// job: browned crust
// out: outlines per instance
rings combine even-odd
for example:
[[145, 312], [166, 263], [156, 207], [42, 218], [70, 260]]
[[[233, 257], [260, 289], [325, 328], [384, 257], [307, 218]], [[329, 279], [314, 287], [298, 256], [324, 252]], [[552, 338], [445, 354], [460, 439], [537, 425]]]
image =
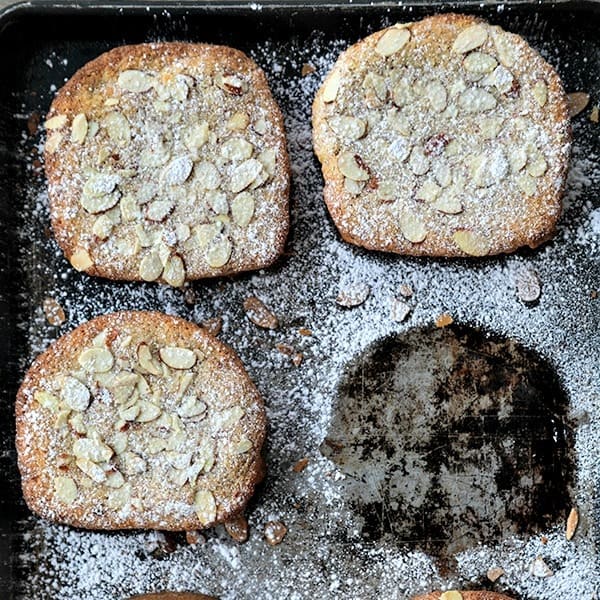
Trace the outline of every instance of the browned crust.
[[[149, 311], [124, 311], [101, 316], [83, 324], [60, 338], [36, 358], [26, 374], [17, 394], [16, 403], [16, 445], [25, 501], [32, 511], [49, 520], [89, 529], [126, 529], [139, 528], [178, 531], [202, 529], [227, 521], [242, 512], [264, 475], [265, 467], [261, 452], [266, 430], [266, 419], [263, 401], [236, 354], [227, 346], [200, 327], [180, 318]], [[223, 394], [233, 381], [242, 391], [242, 396], [246, 399], [247, 413], [251, 412], [243, 431], [253, 443], [253, 449], [248, 453], [243, 465], [227, 462], [222, 469], [228, 476], [224, 481], [211, 481], [209, 486], [218, 500], [216, 519], [204, 526], [195, 515], [175, 520], [168, 515], [140, 514], [118, 519], [109, 511], [101, 511], [99, 505], [70, 507], [54, 500], [53, 482], [47, 459], [52, 426], [47, 422], [41, 429], [31, 426], [48, 420], [33, 397], [36, 389], [43, 387], [43, 381], [65, 372], [66, 366], [75, 364], [80, 351], [91, 343], [92, 339], [104, 330], [121, 331], [126, 328], [138, 331], [162, 343], [201, 349], [214, 366], [212, 386], [221, 388]]]
[[[186, 62], [200, 66], [205, 72], [214, 73], [219, 67], [249, 76], [253, 92], [252, 102], [264, 106], [274, 127], [270, 141], [277, 152], [278, 164], [274, 178], [274, 188], [278, 191], [269, 199], [278, 209], [278, 218], [263, 224], [263, 229], [275, 228], [275, 243], [266, 247], [262, 256], [254, 257], [242, 247], [224, 267], [214, 268], [203, 265], [186, 264], [186, 279], [191, 280], [229, 275], [270, 266], [280, 257], [284, 249], [289, 230], [289, 208], [290, 164], [286, 144], [283, 116], [279, 107], [272, 95], [264, 72], [255, 62], [239, 50], [225, 46], [176, 42], [122, 46], [112, 49], [81, 67], [58, 92], [51, 105], [47, 118], [66, 114], [69, 124], [78, 113], [92, 114], [101, 108], [106, 98], [96, 93], [98, 87], [105, 84], [114, 86], [120, 72], [129, 69], [159, 69], [173, 61]], [[57, 241], [69, 261], [81, 245], [80, 241], [89, 235], [89, 219], [73, 218], [69, 215], [78, 206], [82, 185], [78, 155], [80, 147], [63, 142], [58, 151], [52, 153], [45, 149], [44, 154], [45, 171], [47, 176], [51, 223]], [[115, 260], [98, 261], [84, 272], [115, 280], [141, 281], [136, 260], [129, 260], [123, 268]], [[97, 254], [92, 247], [91, 257], [96, 260]]]
[[[499, 593], [487, 591], [461, 591], [461, 593], [463, 600], [512, 600], [510, 597]], [[429, 594], [416, 596], [411, 600], [439, 600], [442, 593], [440, 590]]]
[[143, 594], [131, 597], [129, 600], [216, 600], [215, 597], [202, 594], [183, 592], [161, 592], [157, 593]]
[[[356, 200], [344, 188], [344, 179], [337, 165], [337, 155], [331, 142], [332, 134], [326, 124], [327, 106], [323, 99], [325, 85], [335, 71], [348, 72], [360, 64], [365, 54], [372, 52], [380, 37], [391, 28], [387, 28], [362, 39], [342, 53], [315, 96], [312, 109], [313, 141], [315, 153], [321, 163], [325, 183], [324, 198], [332, 218], [344, 241], [369, 249], [416, 256], [465, 257], [469, 255], [456, 246], [446, 234], [436, 229], [430, 230], [425, 240], [419, 243], [412, 243], [404, 239], [395, 223], [377, 221], [376, 226], [370, 227], [368, 238], [360, 233], [365, 213], [374, 207], [362, 203], [362, 195]], [[549, 99], [552, 95], [556, 100], [546, 103], [544, 119], [553, 123], [559, 139], [558, 146], [564, 149], [561, 158], [543, 178], [545, 184], [538, 187], [538, 193], [527, 199], [527, 210], [514, 212], [509, 219], [496, 223], [497, 229], [486, 236], [490, 246], [489, 255], [511, 253], [524, 246], [534, 248], [554, 237], [558, 220], [562, 212], [562, 203], [569, 163], [571, 135], [567, 98], [558, 74], [524, 39], [515, 34], [509, 34], [514, 44], [529, 53], [528, 65], [519, 66], [517, 70], [522, 71], [535, 66], [547, 83]], [[461, 29], [471, 24], [485, 21], [478, 17], [449, 13], [429, 17], [411, 24], [410, 28], [414, 35], [429, 37], [445, 52], [449, 40], [453, 40]], [[552, 180], [561, 182], [558, 186], [552, 186]]]

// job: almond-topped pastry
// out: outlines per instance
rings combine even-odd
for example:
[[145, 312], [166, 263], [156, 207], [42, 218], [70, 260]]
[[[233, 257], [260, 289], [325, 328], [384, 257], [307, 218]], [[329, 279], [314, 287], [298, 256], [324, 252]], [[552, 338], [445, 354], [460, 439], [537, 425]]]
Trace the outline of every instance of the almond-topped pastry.
[[325, 182], [324, 196], [331, 215], [344, 240], [366, 248], [412, 255], [441, 256], [483, 256], [513, 251], [522, 246], [535, 247], [552, 236], [562, 208], [562, 199], [570, 153], [570, 126], [566, 96], [557, 73], [523, 38], [471, 16], [447, 14], [430, 17], [418, 22], [397, 25], [378, 32], [353, 45], [340, 56], [318, 92], [313, 105], [313, 134], [315, 151], [322, 165]]
[[16, 404], [18, 460], [25, 500], [32, 511], [48, 519], [80, 527], [100, 529], [145, 528], [179, 531], [203, 528], [226, 521], [241, 512], [264, 473], [261, 451], [266, 428], [263, 402], [234, 352], [200, 327], [181, 319], [154, 312], [121, 312], [95, 318], [60, 338], [33, 362], [19, 390]]
[[282, 252], [288, 229], [289, 167], [281, 112], [272, 96], [264, 72], [242, 52], [228, 47], [185, 43], [159, 43], [117, 47], [80, 68], [57, 94], [46, 119], [45, 169], [47, 174], [52, 225], [57, 241], [75, 269], [112, 279], [157, 281], [180, 287], [185, 281], [268, 267]]

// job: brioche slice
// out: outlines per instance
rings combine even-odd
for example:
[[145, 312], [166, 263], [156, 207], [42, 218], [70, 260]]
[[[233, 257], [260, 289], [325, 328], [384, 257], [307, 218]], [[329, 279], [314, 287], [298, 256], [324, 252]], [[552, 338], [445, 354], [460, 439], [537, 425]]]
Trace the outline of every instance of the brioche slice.
[[262, 400], [233, 351], [197, 325], [157, 312], [121, 312], [95, 318], [60, 338], [33, 362], [18, 392], [16, 406], [17, 451], [24, 497], [32, 512], [50, 520], [83, 528], [102, 529], [147, 528], [177, 531], [204, 528], [226, 521], [243, 510], [264, 472], [261, 449], [265, 435], [265, 414]]
[[333, 219], [344, 240], [366, 248], [410, 255], [455, 257], [492, 255], [511, 252], [522, 246], [536, 247], [553, 235], [560, 213], [570, 153], [570, 127], [566, 97], [557, 73], [524, 39], [473, 16], [442, 14], [413, 23], [399, 24], [370, 35], [342, 53], [319, 90], [313, 103], [313, 136], [315, 152], [321, 162], [325, 183], [324, 198]]
[[289, 167], [282, 116], [262, 70], [243, 53], [230, 47], [185, 43], [158, 43], [117, 47], [80, 68], [58, 92], [48, 113], [45, 161], [52, 227], [58, 243], [75, 269], [111, 279], [157, 281], [180, 287], [185, 281], [252, 270], [270, 265], [282, 253], [288, 229]]

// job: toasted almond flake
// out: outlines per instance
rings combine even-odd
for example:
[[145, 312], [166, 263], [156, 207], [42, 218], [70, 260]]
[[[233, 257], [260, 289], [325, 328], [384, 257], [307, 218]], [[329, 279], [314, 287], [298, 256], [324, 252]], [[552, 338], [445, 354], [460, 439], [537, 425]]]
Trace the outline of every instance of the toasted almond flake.
[[579, 521], [579, 516], [578, 512], [576, 508], [572, 508], [568, 516], [566, 527], [565, 536], [568, 541], [571, 541], [577, 529]]
[[468, 88], [459, 96], [458, 101], [459, 107], [467, 113], [476, 113], [485, 112], [494, 109], [497, 105], [497, 100], [491, 93], [481, 88]]
[[153, 250], [144, 256], [140, 262], [139, 271], [140, 277], [145, 281], [149, 282], [157, 280], [163, 272], [163, 265], [157, 252]]
[[215, 521], [217, 512], [217, 507], [215, 498], [211, 491], [207, 490], [198, 490], [195, 495], [194, 502], [194, 506], [196, 514], [200, 522], [203, 526], [207, 526]]
[[78, 271], [84, 271], [88, 269], [93, 266], [93, 262], [87, 250], [80, 248], [75, 251], [71, 256], [69, 260], [74, 268]]
[[139, 366], [145, 371], [153, 375], [157, 376], [162, 374], [162, 370], [157, 362], [153, 359], [150, 346], [143, 342], [139, 344], [137, 351], [137, 355]]
[[145, 422], [150, 422], [156, 419], [161, 415], [162, 411], [160, 407], [153, 403], [142, 399], [139, 403], [139, 411], [135, 419], [138, 422], [147, 423]]
[[567, 95], [568, 103], [569, 117], [573, 118], [578, 115], [586, 108], [588, 104], [591, 96], [587, 93], [581, 92], [575, 92]]
[[534, 83], [532, 90], [532, 93], [537, 102], [540, 107], [544, 107], [546, 105], [548, 97], [548, 90], [547, 85], [543, 80], [539, 80]]
[[243, 308], [247, 317], [256, 325], [262, 328], [271, 329], [277, 329], [279, 325], [278, 317], [258, 298], [254, 296], [250, 296], [243, 301]]
[[217, 84], [225, 91], [232, 95], [239, 96], [243, 94], [246, 87], [243, 81], [239, 76], [235, 75], [224, 75], [219, 79], [217, 80]]
[[234, 223], [241, 227], [247, 227], [252, 219], [255, 209], [255, 200], [251, 193], [247, 192], [242, 192], [233, 199], [231, 203], [231, 212]]
[[437, 112], [441, 112], [447, 107], [447, 92], [441, 81], [432, 81], [425, 87], [425, 96], [428, 100], [433, 111]]
[[403, 301], [397, 298], [392, 298], [390, 305], [390, 318], [394, 321], [399, 323], [404, 321], [407, 318], [411, 311], [410, 305]]
[[474, 24], [461, 31], [455, 40], [452, 47], [452, 52], [457, 53], [465, 53], [475, 49], [483, 45], [487, 39], [487, 27], [483, 24]]
[[235, 167], [231, 174], [229, 186], [232, 193], [237, 193], [242, 191], [255, 181], [263, 169], [262, 164], [256, 159], [250, 158]]
[[279, 521], [270, 521], [265, 524], [264, 533], [264, 537], [266, 541], [270, 546], [274, 546], [278, 545], [282, 542], [285, 537], [287, 533], [287, 528], [283, 522]]
[[189, 156], [181, 156], [172, 160], [164, 169], [162, 175], [162, 179], [167, 185], [171, 186], [183, 184], [189, 177], [192, 171], [193, 166], [193, 162]]
[[537, 301], [541, 294], [541, 282], [538, 274], [532, 267], [523, 267], [516, 272], [514, 279], [518, 298], [524, 302], [528, 303]]
[[553, 571], [550, 569], [541, 556], [538, 556], [532, 563], [530, 566], [530, 572], [533, 576], [541, 578], [546, 578], [550, 577], [554, 575]]
[[362, 167], [362, 161], [359, 160], [359, 157], [351, 152], [344, 152], [338, 156], [337, 163], [339, 169], [342, 174], [343, 175], [353, 181], [365, 181], [369, 180], [370, 176], [367, 170]]
[[63, 127], [67, 124], [67, 115], [57, 115], [48, 119], [44, 124], [45, 129], [50, 130], [54, 130], [59, 129]]
[[106, 479], [106, 475], [103, 469], [99, 466], [93, 462], [88, 459], [82, 458], [78, 458], [75, 463], [78, 468], [95, 482], [98, 483], [103, 483]]
[[524, 168], [527, 163], [527, 153], [525, 148], [519, 147], [512, 150], [509, 156], [509, 160], [512, 172], [516, 173], [520, 171]]
[[113, 454], [113, 450], [108, 445], [104, 444], [99, 437], [93, 438], [86, 437], [74, 439], [72, 450], [74, 457], [82, 459], [87, 459], [95, 463], [101, 463], [110, 460]]
[[433, 202], [439, 195], [441, 191], [441, 187], [433, 181], [429, 180], [423, 183], [417, 192], [415, 196], [417, 200], [422, 200], [428, 202]]
[[131, 128], [127, 119], [123, 114], [117, 111], [113, 111], [104, 116], [102, 123], [106, 130], [110, 139], [117, 144], [122, 147], [126, 146], [131, 141]]
[[125, 480], [121, 472], [117, 470], [109, 470], [107, 473], [107, 477], [105, 483], [105, 485], [111, 488], [116, 488], [114, 489], [121, 488], [125, 484]]
[[336, 303], [341, 306], [348, 308], [353, 308], [359, 306], [365, 302], [371, 293], [371, 289], [369, 285], [363, 282], [359, 282], [339, 289], [336, 299]]
[[488, 54], [480, 52], [471, 52], [464, 58], [463, 63], [465, 70], [473, 74], [482, 75], [492, 72], [498, 64], [496, 59], [492, 56]]
[[63, 134], [59, 132], [52, 132], [48, 137], [45, 144], [44, 148], [47, 153], [51, 154], [55, 153], [63, 139]]
[[505, 572], [502, 568], [498, 567], [493, 567], [489, 569], [488, 568], [487, 575], [486, 573], [488, 579], [492, 582], [496, 582], [501, 576], [505, 574]]
[[234, 454], [242, 454], [246, 453], [254, 447], [252, 443], [247, 437], [242, 437], [239, 442], [235, 445], [234, 450]]
[[55, 497], [65, 504], [72, 504], [78, 496], [78, 491], [76, 483], [72, 478], [64, 476], [59, 476], [54, 478], [54, 487]]
[[55, 326], [59, 326], [63, 324], [66, 320], [66, 315], [64, 310], [55, 298], [50, 297], [46, 297], [43, 302], [43, 310], [47, 320], [50, 325]]
[[87, 135], [88, 129], [88, 123], [86, 115], [81, 113], [74, 117], [71, 128], [71, 140], [73, 143], [80, 144], [84, 141]]
[[409, 213], [405, 213], [400, 217], [399, 224], [400, 231], [404, 238], [413, 243], [420, 243], [426, 239], [428, 232], [423, 223], [415, 216]]
[[54, 412], [58, 411], [59, 405], [59, 399], [54, 395], [46, 391], [42, 390], [37, 390], [34, 394], [34, 400], [43, 407]]
[[337, 70], [334, 69], [327, 77], [324, 83], [322, 90], [322, 98], [325, 103], [330, 103], [336, 100], [341, 81], [341, 73]]
[[440, 599], [438, 600], [463, 600], [463, 598], [462, 594], [458, 591], [454, 590], [450, 590], [445, 592], [440, 595]]
[[541, 152], [537, 152], [530, 156], [527, 165], [527, 173], [533, 177], [542, 177], [547, 170], [547, 163], [545, 158]]
[[242, 131], [246, 129], [250, 123], [250, 118], [246, 112], [235, 112], [229, 119], [227, 123], [227, 128], [234, 131]]
[[190, 369], [197, 363], [197, 357], [193, 350], [186, 348], [170, 346], [159, 349], [159, 355], [162, 361], [170, 367], [172, 368], [181, 370]]
[[139, 70], [127, 70], [120, 73], [117, 82], [120, 88], [128, 92], [139, 93], [147, 91], [153, 87], [155, 82], [155, 78], [149, 74]]
[[185, 278], [186, 274], [185, 267], [183, 260], [180, 255], [173, 255], [168, 259], [163, 272], [162, 277], [166, 283], [175, 287], [181, 287], [185, 282]]
[[425, 153], [424, 148], [416, 146], [411, 149], [409, 160], [409, 165], [412, 172], [416, 175], [422, 175], [426, 174], [429, 170], [431, 166], [431, 161]]
[[61, 398], [70, 409], [78, 411], [85, 411], [89, 406], [91, 399], [90, 390], [82, 383], [73, 377], [67, 376], [64, 381], [61, 392]]
[[244, 515], [241, 514], [229, 521], [224, 524], [225, 528], [227, 532], [231, 538], [239, 543], [243, 543], [248, 539], [248, 535], [249, 529], [247, 520]]
[[221, 146], [220, 153], [223, 158], [234, 161], [241, 161], [249, 159], [252, 157], [254, 150], [254, 146], [247, 140], [241, 137], [232, 137], [224, 142]]
[[462, 203], [458, 197], [450, 191], [441, 194], [431, 206], [437, 210], [445, 214], [460, 214], [463, 210]]
[[451, 325], [454, 321], [453, 317], [448, 313], [443, 313], [436, 318], [435, 323], [436, 327], [441, 328], [447, 327], [447, 326]]
[[80, 353], [78, 360], [81, 367], [87, 371], [97, 373], [106, 373], [112, 369], [114, 362], [114, 358], [111, 352], [106, 348], [89, 348]]
[[214, 268], [218, 268], [222, 267], [228, 263], [231, 257], [233, 246], [230, 240], [224, 236], [217, 236], [207, 248], [206, 253], [206, 259], [210, 267]]
[[377, 108], [382, 106], [386, 102], [388, 94], [388, 89], [384, 77], [371, 72], [369, 72], [365, 77], [362, 84], [362, 89], [364, 90], [366, 103], [371, 108]]
[[512, 67], [516, 61], [516, 48], [511, 34], [508, 33], [499, 28], [493, 28], [493, 39], [500, 62], [507, 67]]
[[93, 214], [103, 213], [111, 209], [119, 203], [120, 196], [120, 192], [117, 191], [103, 196], [82, 195], [79, 202], [86, 212]]
[[598, 123], [600, 120], [600, 110], [598, 106], [593, 106], [589, 116], [590, 121], [594, 123]]
[[486, 256], [490, 251], [489, 243], [485, 238], [467, 229], [459, 229], [453, 233], [453, 239], [457, 246], [465, 253], [471, 256], [479, 257]]
[[517, 185], [522, 192], [528, 196], [532, 196], [535, 194], [537, 187], [537, 183], [536, 179], [527, 173], [521, 173], [516, 180]]
[[334, 115], [328, 119], [328, 123], [337, 136], [350, 141], [358, 140], [365, 135], [367, 125], [365, 121], [356, 117], [345, 115]]
[[383, 57], [389, 57], [402, 49], [407, 44], [411, 37], [410, 30], [406, 28], [398, 29], [400, 28], [392, 27], [386, 30], [379, 38], [375, 47], [375, 51]]

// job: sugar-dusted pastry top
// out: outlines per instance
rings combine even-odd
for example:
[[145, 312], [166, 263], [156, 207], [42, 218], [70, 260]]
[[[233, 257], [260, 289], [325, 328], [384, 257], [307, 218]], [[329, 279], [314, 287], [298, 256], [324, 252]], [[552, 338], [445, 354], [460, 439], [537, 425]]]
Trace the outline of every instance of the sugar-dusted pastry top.
[[224, 521], [242, 511], [264, 473], [261, 451], [266, 429], [263, 401], [233, 351], [195, 324], [156, 312], [121, 312], [95, 318], [60, 338], [35, 360], [24, 379], [17, 396], [17, 446], [24, 496], [31, 510], [48, 519], [81, 527], [100, 529], [145, 528], [184, 530], [203, 528]]
[[271, 94], [264, 72], [242, 52], [228, 47], [185, 43], [159, 43], [117, 47], [80, 68], [56, 95], [46, 121], [45, 167], [49, 186], [51, 220], [56, 239], [75, 269], [113, 279], [161, 281], [178, 287], [188, 280], [239, 272], [269, 266], [282, 252], [288, 229], [289, 167], [281, 112]]
[[343, 239], [367, 248], [414, 255], [447, 256], [480, 256], [509, 252], [526, 245], [535, 247], [553, 235], [560, 212], [570, 152], [570, 125], [565, 94], [556, 71], [520, 37], [471, 16], [444, 14], [405, 24], [399, 24], [373, 34], [343, 52], [318, 91], [313, 107], [313, 134], [315, 151], [322, 164], [325, 183], [324, 198]]

